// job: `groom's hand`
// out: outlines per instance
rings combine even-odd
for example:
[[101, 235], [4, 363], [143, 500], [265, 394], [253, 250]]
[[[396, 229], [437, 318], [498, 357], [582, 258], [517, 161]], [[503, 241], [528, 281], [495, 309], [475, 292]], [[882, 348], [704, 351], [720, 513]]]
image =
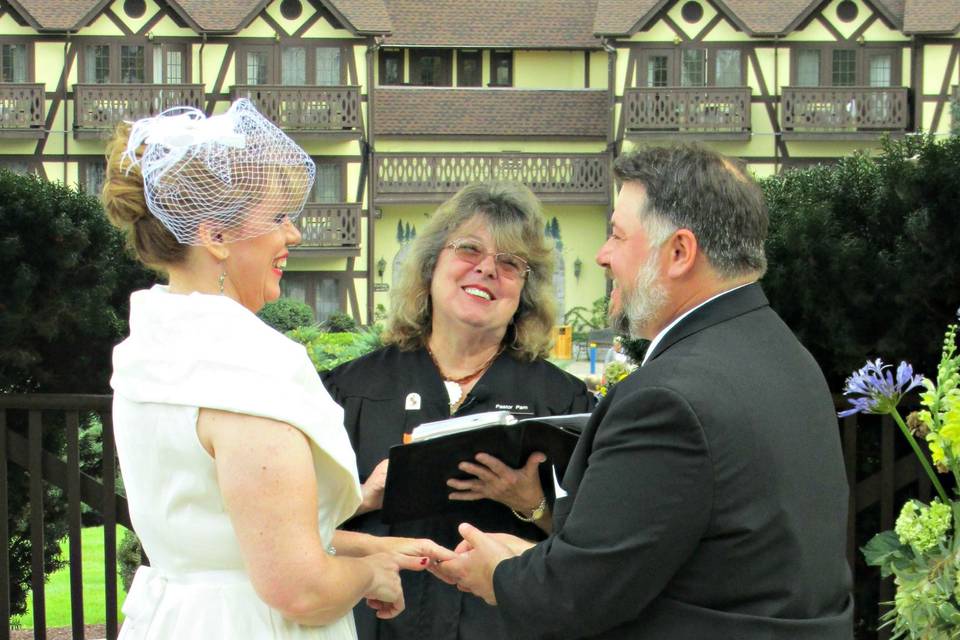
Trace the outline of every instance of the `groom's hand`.
[[496, 567], [502, 560], [517, 555], [504, 542], [489, 534], [483, 532], [469, 524], [463, 522], [458, 529], [463, 541], [457, 548], [459, 555], [454, 559], [441, 563], [439, 573], [449, 581], [455, 581], [459, 590], [471, 593], [481, 598], [490, 605], [497, 605], [493, 585], [493, 574]]

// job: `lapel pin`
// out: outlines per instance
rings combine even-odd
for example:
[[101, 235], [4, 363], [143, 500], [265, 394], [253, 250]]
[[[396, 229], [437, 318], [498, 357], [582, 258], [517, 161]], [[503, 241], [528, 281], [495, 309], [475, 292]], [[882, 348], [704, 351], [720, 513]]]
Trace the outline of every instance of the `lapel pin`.
[[417, 393], [413, 392], [406, 396], [405, 405], [405, 410], [419, 410], [421, 407], [421, 396]]

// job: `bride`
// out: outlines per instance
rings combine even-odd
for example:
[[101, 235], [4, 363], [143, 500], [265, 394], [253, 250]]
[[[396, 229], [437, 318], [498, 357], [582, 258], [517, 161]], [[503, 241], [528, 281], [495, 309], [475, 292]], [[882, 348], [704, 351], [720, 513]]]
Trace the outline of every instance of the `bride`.
[[323, 388], [304, 349], [263, 324], [254, 313], [278, 296], [289, 247], [301, 239], [291, 221], [302, 209], [316, 170], [308, 155], [243, 99], [224, 114], [207, 118], [198, 110], [180, 109], [119, 127], [110, 147], [104, 205], [109, 218], [126, 233], [141, 262], [167, 275], [170, 283], [131, 295], [130, 336], [114, 350], [114, 431], [132, 522], [152, 565], [139, 569], [124, 606], [123, 639], [304, 638], [337, 640], [356, 638], [351, 608], [363, 599], [385, 620], [404, 609], [399, 570], [421, 570], [453, 554], [426, 539], [386, 538], [335, 530], [361, 503], [355, 458], [343, 426], [343, 413]]

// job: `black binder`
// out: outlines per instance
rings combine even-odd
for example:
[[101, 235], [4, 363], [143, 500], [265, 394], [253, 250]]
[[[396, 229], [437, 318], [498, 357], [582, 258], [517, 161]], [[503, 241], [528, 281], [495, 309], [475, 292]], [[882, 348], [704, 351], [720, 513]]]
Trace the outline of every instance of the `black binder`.
[[496, 457], [513, 468], [520, 468], [533, 452], [540, 451], [548, 457], [546, 463], [555, 466], [558, 479], [562, 477], [583, 428], [589, 418], [590, 413], [516, 419], [505, 410], [455, 418], [423, 425], [414, 430], [415, 436], [420, 429], [439, 430], [440, 434], [421, 440], [391, 447], [381, 517], [384, 523], [395, 523], [441, 514], [462, 503], [450, 501], [448, 497], [453, 490], [446, 483], [448, 479], [473, 477], [459, 470], [458, 464], [463, 461], [472, 461], [477, 453], [484, 452]]

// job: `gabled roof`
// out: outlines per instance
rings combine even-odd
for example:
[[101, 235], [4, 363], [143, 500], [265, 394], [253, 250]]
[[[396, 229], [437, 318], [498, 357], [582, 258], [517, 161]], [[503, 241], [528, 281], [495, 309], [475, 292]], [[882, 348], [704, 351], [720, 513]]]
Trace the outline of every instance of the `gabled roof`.
[[[248, 26], [265, 7], [269, 4], [270, 0], [218, 0], [214, 3], [209, 0], [166, 0], [169, 4], [186, 22], [193, 29], [202, 33], [234, 33]], [[343, 24], [344, 28], [357, 35], [384, 34], [390, 32], [390, 19], [382, 0], [317, 0], [317, 4], [327, 10]], [[305, 11], [312, 10], [309, 0], [301, 0], [306, 4]]]
[[19, 13], [30, 26], [39, 31], [53, 31], [57, 32], [74, 31], [89, 23], [111, 0], [7, 0], [12, 8]]
[[377, 135], [418, 135], [429, 136], [446, 135], [528, 137], [535, 136], [604, 138], [607, 134], [608, 97], [605, 90], [529, 90], [507, 89], [468, 89], [421, 87], [379, 88], [376, 94], [378, 114], [374, 122]]
[[906, 0], [905, 13], [903, 27], [904, 32], [910, 34], [955, 34], [960, 26], [960, 0]]
[[[234, 33], [249, 25], [271, 0], [166, 0], [170, 7], [193, 29], [201, 33]], [[75, 31], [90, 23], [112, 0], [7, 0], [12, 8], [31, 26], [39, 31]], [[385, 34], [391, 30], [390, 18], [382, 0], [315, 0], [317, 4], [327, 10], [342, 23], [344, 27], [356, 35]], [[303, 0], [305, 12], [315, 10], [308, 0]]]
[[394, 30], [385, 40], [385, 46], [485, 47], [557, 49], [600, 49], [600, 43], [593, 35], [593, 24], [598, 0], [430, 0], [385, 0]]
[[[739, 28], [749, 35], [754, 36], [782, 35], [788, 33], [806, 21], [813, 12], [824, 5], [829, 0], [713, 0], [721, 13], [727, 17]], [[644, 27], [669, 4], [671, 0], [599, 0], [594, 29], [597, 36], [631, 36]], [[904, 0], [867, 0], [885, 19], [896, 27], [900, 27], [904, 18]], [[960, 2], [960, 0], [917, 0], [924, 2]]]
[[166, 0], [171, 8], [194, 30], [201, 33], [230, 33], [238, 31], [251, 23], [253, 20], [267, 4], [267, 0], [219, 0], [215, 3], [208, 0]]

